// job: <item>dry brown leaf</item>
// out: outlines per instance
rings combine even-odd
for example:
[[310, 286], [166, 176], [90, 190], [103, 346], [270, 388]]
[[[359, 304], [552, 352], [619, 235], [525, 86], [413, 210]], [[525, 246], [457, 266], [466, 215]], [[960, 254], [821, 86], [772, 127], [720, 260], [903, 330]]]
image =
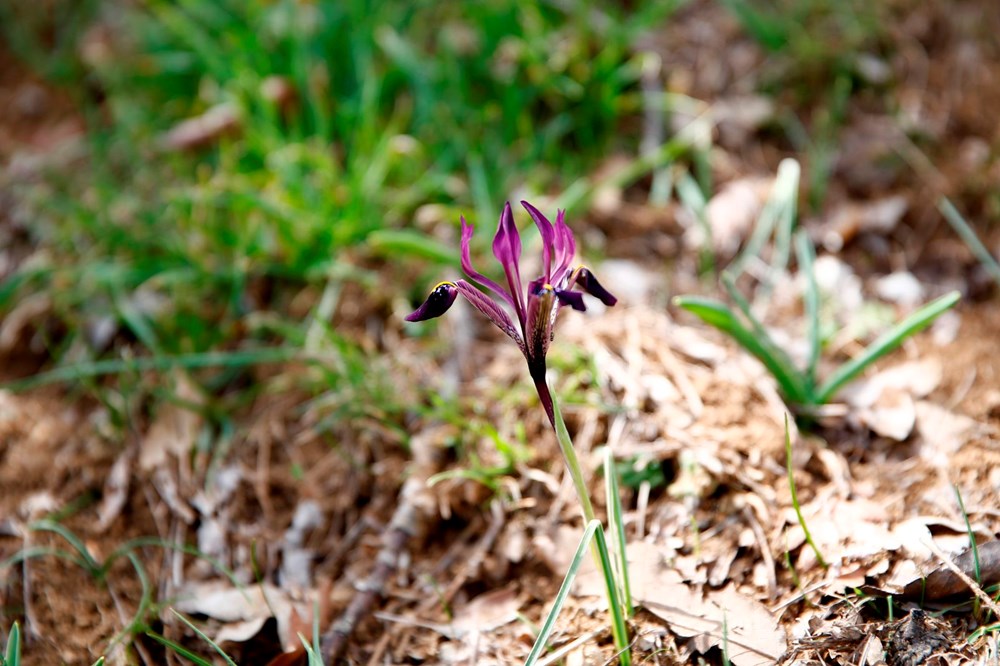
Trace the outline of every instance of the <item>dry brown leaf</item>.
[[831, 252], [837, 252], [858, 235], [862, 233], [872, 233], [884, 236], [893, 230], [909, 207], [909, 202], [905, 196], [898, 195], [863, 203], [849, 202], [841, 205], [831, 212], [823, 226], [821, 237], [824, 248]]
[[942, 369], [939, 359], [931, 357], [925, 359], [903, 363], [851, 384], [841, 392], [842, 398], [855, 410], [855, 416], [859, 422], [881, 436], [900, 441], [907, 439], [916, 425], [916, 408], [913, 399], [925, 397], [941, 383]]
[[95, 529], [99, 532], [105, 531], [121, 514], [126, 502], [132, 474], [132, 467], [135, 461], [135, 447], [128, 447], [117, 459], [106, 477], [102, 500], [98, 510], [98, 519]]
[[[904, 587], [902, 597], [912, 599], [935, 600], [957, 595], [971, 595], [969, 588], [949, 567], [941, 566], [926, 577], [913, 580]], [[1000, 582], [1000, 541], [994, 540], [977, 546], [979, 564], [979, 582], [982, 588]], [[967, 576], [975, 580], [977, 574], [975, 556], [971, 548], [954, 559], [954, 563]]]
[[861, 423], [879, 435], [900, 442], [906, 440], [912, 432], [916, 421], [916, 415], [913, 398], [907, 393], [899, 390], [891, 390], [882, 393], [877, 403], [871, 407], [860, 411], [857, 416]]
[[517, 619], [518, 614], [521, 604], [514, 587], [510, 586], [479, 595], [463, 606], [455, 609], [455, 619], [451, 626], [458, 635], [463, 635], [490, 631]]
[[875, 280], [874, 290], [877, 296], [882, 300], [900, 305], [907, 309], [912, 309], [918, 306], [925, 298], [925, 288], [913, 274], [907, 271], [898, 271]]
[[[774, 177], [750, 177], [733, 181], [727, 184], [708, 202], [705, 213], [711, 232], [711, 240], [715, 253], [722, 258], [728, 258], [734, 256], [748, 235], [761, 210], [774, 182]], [[701, 227], [692, 227], [700, 232]]]
[[[162, 468], [169, 460], [171, 456], [180, 458], [187, 455], [203, 425], [203, 417], [192, 408], [171, 402], [163, 403], [156, 417], [142, 441], [139, 454], [139, 466], [142, 471], [150, 471]], [[174, 373], [175, 385], [175, 394], [178, 401], [189, 404], [201, 404], [201, 395], [194, 383], [183, 373]]]
[[[828, 562], [835, 563], [839, 561], [870, 557], [888, 550], [897, 550], [900, 545], [898, 538], [888, 527], [889, 514], [884, 503], [862, 499], [847, 500], [823, 495], [818, 497], [812, 502], [801, 506], [804, 518], [815, 544]], [[794, 549], [803, 544], [805, 540], [803, 531], [793, 510], [789, 508], [786, 512], [786, 519], [789, 524], [787, 535], [789, 549]], [[795, 567], [799, 570], [809, 570], [818, 565], [813, 548], [802, 548]]]
[[311, 603], [294, 601], [285, 590], [266, 583], [240, 589], [233, 587], [227, 582], [209, 581], [188, 584], [178, 590], [175, 608], [182, 613], [204, 615], [227, 624], [212, 638], [218, 642], [224, 640], [235, 642], [248, 640], [258, 633], [264, 621], [273, 616], [277, 620], [279, 637], [283, 646], [293, 649], [299, 642], [292, 630], [292, 611], [296, 610], [302, 616], [310, 614]]
[[924, 442], [920, 451], [923, 458], [938, 467], [947, 468], [951, 456], [972, 437], [986, 429], [984, 425], [968, 417], [956, 413], [928, 401], [921, 400], [915, 404], [917, 428], [923, 437]]
[[[694, 639], [697, 649], [702, 652], [725, 643], [730, 660], [738, 666], [752, 666], [775, 663], [786, 650], [786, 638], [775, 617], [763, 604], [738, 592], [733, 585], [702, 595], [674, 569], [667, 566], [658, 546], [644, 542], [630, 544], [627, 549], [634, 601], [669, 623], [670, 630], [680, 637]], [[603, 596], [603, 581], [596, 570], [578, 575], [577, 593], [586, 596]]]

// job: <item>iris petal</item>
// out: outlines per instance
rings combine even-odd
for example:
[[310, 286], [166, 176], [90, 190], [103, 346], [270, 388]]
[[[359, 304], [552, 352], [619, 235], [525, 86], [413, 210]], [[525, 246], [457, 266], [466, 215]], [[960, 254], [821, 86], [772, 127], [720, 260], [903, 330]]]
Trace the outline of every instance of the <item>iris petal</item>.
[[617, 298], [610, 293], [601, 285], [593, 274], [585, 267], [580, 267], [576, 274], [575, 283], [588, 293], [596, 297], [608, 306], [614, 306], [617, 302]]
[[477, 309], [506, 334], [518, 344], [524, 354], [525, 346], [521, 335], [510, 316], [494, 301], [485, 295], [474, 286], [463, 280], [457, 280], [454, 287]]
[[565, 210], [558, 211], [557, 220], [555, 226], [555, 238], [554, 242], [555, 252], [555, 266], [552, 276], [553, 281], [558, 281], [565, 273], [569, 268], [575, 255], [576, 249], [575, 238], [570, 228], [565, 222]]
[[551, 222], [535, 207], [526, 201], [521, 201], [522, 206], [525, 208], [534, 221], [542, 237], [543, 259], [544, 276], [550, 279], [555, 237]]
[[458, 294], [455, 284], [448, 282], [443, 282], [435, 287], [422, 305], [409, 315], [405, 317], [405, 321], [414, 322], [423, 321], [441, 316], [452, 306]]
[[492, 291], [504, 300], [512, 307], [514, 307], [514, 301], [511, 295], [498, 284], [475, 270], [471, 265], [470, 248], [471, 240], [474, 233], [474, 226], [468, 223], [463, 216], [461, 219], [461, 264], [464, 272], [475, 282]]
[[522, 247], [518, 230], [514, 221], [509, 201], [505, 205], [499, 221], [497, 230], [493, 243], [493, 253], [502, 266], [507, 278], [510, 293], [518, 319], [524, 327], [524, 318], [525, 310], [523, 289], [519, 272], [519, 261]]
[[505, 205], [499, 221], [497, 231], [494, 238], [492, 248], [496, 259], [506, 268], [511, 265], [518, 265], [522, 249], [519, 232], [514, 222], [511, 208], [509, 202]]
[[578, 311], [585, 311], [586, 307], [584, 302], [583, 295], [581, 292], [560, 289], [556, 289], [555, 294], [558, 299], [563, 305], [567, 305]]

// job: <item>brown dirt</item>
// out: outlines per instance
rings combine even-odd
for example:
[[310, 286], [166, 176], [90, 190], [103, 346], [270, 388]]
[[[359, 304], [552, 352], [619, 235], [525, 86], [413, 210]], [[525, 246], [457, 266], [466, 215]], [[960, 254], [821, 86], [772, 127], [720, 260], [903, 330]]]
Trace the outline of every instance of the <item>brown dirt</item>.
[[[567, 400], [566, 417], [597, 497], [603, 497], [596, 448], [609, 442], [619, 457], [658, 465], [667, 485], [624, 490], [636, 577], [648, 582], [632, 629], [641, 663], [721, 663], [721, 652], [707, 637], [684, 634], [681, 621], [658, 606], [689, 590], [698, 598], [748, 604], [747, 616], [777, 617], [788, 648], [760, 660], [790, 663], [858, 663], [867, 648], [895, 663], [966, 663], [997, 647], [990, 636], [965, 644], [975, 624], [968, 608], [931, 618], [907, 614], [913, 600], [898, 600], [891, 622], [880, 595], [942, 565], [920, 540], [926, 532], [945, 555], [954, 556], [968, 540], [952, 487], [959, 489], [978, 538], [987, 542], [1000, 536], [1000, 365], [996, 290], [977, 277], [975, 262], [933, 213], [938, 195], [951, 194], [986, 238], [996, 241], [1000, 176], [996, 115], [1000, 59], [991, 0], [952, 3], [890, 3], [894, 21], [883, 38], [893, 83], [852, 98], [825, 210], [807, 214], [807, 226], [820, 229], [836, 206], [902, 192], [911, 204], [902, 222], [888, 233], [862, 232], [842, 253], [866, 282], [890, 269], [907, 268], [932, 287], [955, 284], [974, 296], [959, 307], [959, 333], [943, 346], [925, 333], [879, 365], [880, 370], [914, 359], [939, 361], [942, 379], [926, 400], [942, 412], [902, 443], [838, 422], [817, 436], [796, 437], [793, 461], [801, 506], [831, 568], [820, 567], [797, 526], [785, 473], [782, 406], [770, 379], [729, 341], [665, 307], [659, 292], [591, 318], [565, 315], [552, 351], [555, 383]], [[215, 462], [189, 448], [202, 423], [170, 411], [141, 420], [122, 441], [105, 437], [106, 409], [64, 393], [0, 394], [0, 561], [24, 552], [38, 555], [0, 570], [0, 632], [17, 618], [28, 626], [26, 663], [88, 664], [103, 653], [122, 663], [179, 663], [152, 642], [125, 634], [139, 608], [143, 585], [132, 561], [114, 553], [133, 538], [156, 538], [129, 548], [148, 577], [157, 607], [145, 617], [154, 629], [207, 655], [209, 651], [165, 609], [190, 597], [205, 604], [188, 611], [210, 635], [239, 623], [208, 602], [210, 586], [227, 582], [218, 566], [161, 546], [165, 542], [195, 544], [249, 588], [269, 586], [271, 607], [258, 603], [248, 619], [278, 619], [225, 645], [244, 664], [269, 663], [291, 626], [308, 634], [315, 591], [326, 620], [342, 612], [371, 571], [414, 455], [428, 455], [439, 469], [454, 470], [456, 445], [477, 454], [484, 467], [502, 464], [486, 423], [506, 442], [531, 442], [530, 454], [493, 478], [496, 494], [477, 481], [453, 477], [434, 486], [425, 531], [410, 543], [373, 616], [363, 617], [347, 654], [347, 663], [521, 663], [553, 598], [580, 528], [555, 441], [529, 388], [518, 352], [483, 325], [466, 341], [461, 326], [444, 323], [437, 335], [476, 346], [483, 364], [459, 370], [464, 425], [408, 422], [406, 436], [363, 420], [319, 428], [321, 410], [302, 410], [306, 400], [273, 375], [259, 378], [272, 387], [245, 413], [234, 415], [238, 432], [228, 456]], [[716, 6], [697, 1], [685, 8], [653, 46], [665, 58], [672, 88], [709, 101], [753, 91], [762, 77], [774, 75], [764, 54]], [[68, 94], [45, 85], [0, 49], [0, 160], [49, 151], [82, 128]], [[696, 288], [693, 253], [679, 241], [675, 210], [644, 207], [642, 186], [624, 193], [618, 208], [588, 221], [607, 237], [607, 254], [662, 272], [663, 259], [677, 260], [670, 285]], [[719, 182], [771, 172], [792, 149], [770, 128], [735, 134], [719, 127], [714, 168]], [[606, 663], [613, 655], [605, 617], [592, 596], [570, 597], [552, 644], [569, 647], [566, 663]], [[428, 345], [401, 336], [389, 368], [403, 385], [446, 386]], [[29, 548], [74, 552], [64, 535], [28, 527], [55, 510], [101, 571]], [[594, 373], [571, 371], [580, 353], [592, 355]], [[976, 422], [963, 430], [946, 419], [962, 415]], [[386, 336], [400, 335], [399, 322], [391, 321]], [[901, 131], [902, 115], [918, 125]]]

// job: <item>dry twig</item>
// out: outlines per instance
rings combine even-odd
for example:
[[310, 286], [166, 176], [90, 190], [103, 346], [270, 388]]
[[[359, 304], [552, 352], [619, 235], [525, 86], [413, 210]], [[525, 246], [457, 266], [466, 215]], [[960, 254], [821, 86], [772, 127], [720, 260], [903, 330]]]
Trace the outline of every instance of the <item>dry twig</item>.
[[357, 624], [369, 614], [376, 600], [383, 595], [387, 581], [395, 570], [400, 556], [410, 538], [427, 533], [436, 514], [436, 501], [426, 481], [436, 469], [437, 459], [434, 431], [429, 431], [420, 436], [414, 437], [411, 443], [415, 459], [415, 469], [400, 490], [398, 505], [384, 534], [382, 547], [377, 555], [374, 567], [368, 577], [356, 586], [356, 593], [339, 619], [331, 625], [323, 637], [322, 648], [325, 664], [332, 665], [341, 657]]

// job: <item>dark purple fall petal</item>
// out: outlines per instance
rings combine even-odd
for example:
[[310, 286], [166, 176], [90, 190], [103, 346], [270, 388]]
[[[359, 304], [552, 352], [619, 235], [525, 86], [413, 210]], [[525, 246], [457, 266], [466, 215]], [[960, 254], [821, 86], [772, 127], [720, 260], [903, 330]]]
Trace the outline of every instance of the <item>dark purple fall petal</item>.
[[588, 293], [596, 297], [608, 306], [616, 305], [617, 299], [601, 285], [593, 274], [586, 267], [582, 267], [578, 269], [575, 283]]
[[583, 294], [580, 292], [560, 289], [556, 289], [555, 294], [559, 301], [564, 305], [568, 305], [573, 309], [581, 312], [587, 310], [583, 298]]
[[456, 287], [453, 283], [443, 282], [435, 287], [422, 305], [409, 315], [405, 317], [406, 321], [414, 322], [423, 321], [441, 316], [452, 306], [458, 294]]

